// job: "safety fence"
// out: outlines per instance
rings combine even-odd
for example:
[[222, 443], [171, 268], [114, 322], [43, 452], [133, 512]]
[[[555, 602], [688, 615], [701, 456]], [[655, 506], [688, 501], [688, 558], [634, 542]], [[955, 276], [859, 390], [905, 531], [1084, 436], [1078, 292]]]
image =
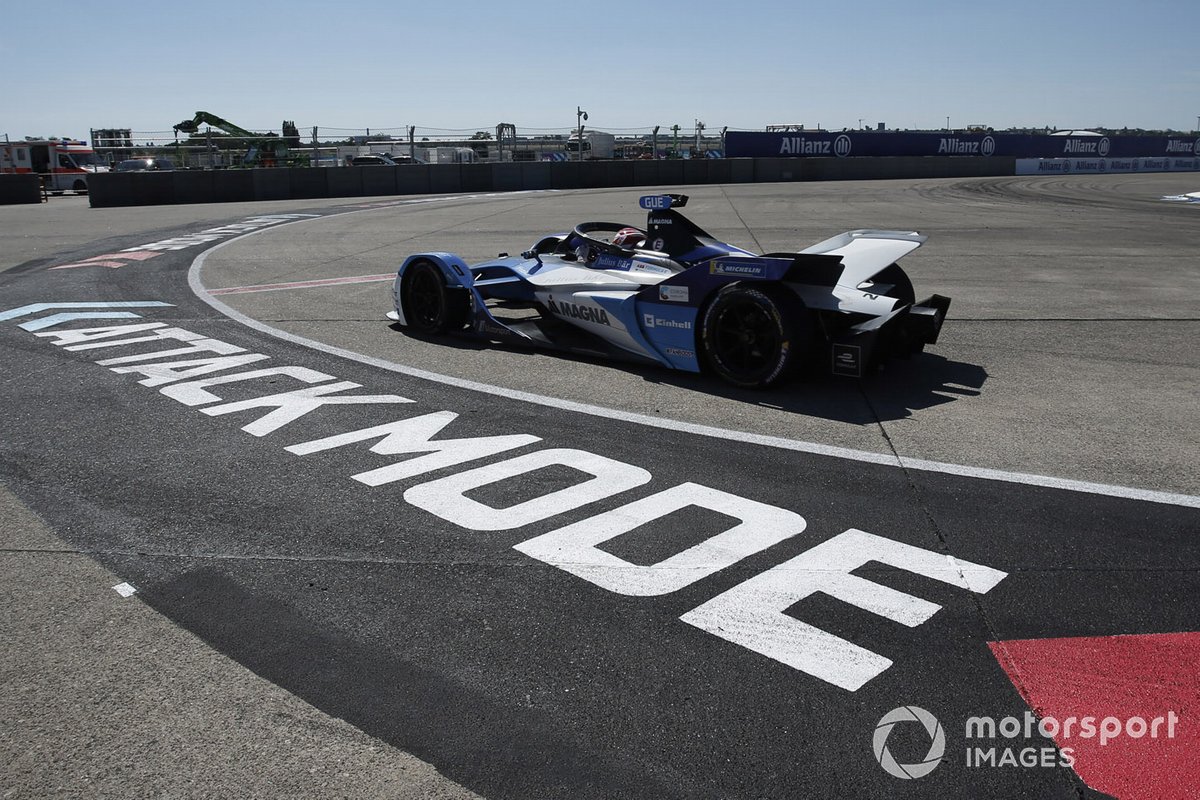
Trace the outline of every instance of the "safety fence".
[[[229, 134], [208, 125], [190, 134], [173, 131], [135, 131], [127, 129], [91, 129], [89, 141], [103, 160], [115, 165], [124, 160], [150, 157], [165, 158], [179, 168], [219, 168], [285, 166], [344, 166], [351, 157], [382, 153], [424, 163], [488, 163], [512, 161], [547, 161], [713, 157], [722, 155], [724, 130], [707, 133], [702, 123], [689, 129], [677, 125], [630, 129], [521, 128], [502, 123], [489, 130], [430, 128], [412, 126], [381, 128], [288, 127], [293, 135], [281, 135], [272, 131], [260, 134]], [[573, 144], [582, 129], [586, 144], [583, 152]]]
[[994, 176], [1015, 174], [1015, 161], [1011, 158], [941, 158], [817, 159], [798, 160], [782, 158], [556, 162], [515, 162], [484, 164], [447, 164], [357, 167], [224, 170], [180, 170], [171, 172], [101, 173], [90, 177], [89, 196], [93, 207], [299, 199], [569, 189], [831, 180]]

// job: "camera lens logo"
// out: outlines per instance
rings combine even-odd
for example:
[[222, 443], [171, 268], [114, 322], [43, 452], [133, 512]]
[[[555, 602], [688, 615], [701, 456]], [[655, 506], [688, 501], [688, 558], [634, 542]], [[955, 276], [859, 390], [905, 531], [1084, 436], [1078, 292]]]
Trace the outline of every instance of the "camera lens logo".
[[[882, 768], [892, 776], [903, 779], [916, 779], [929, 774], [938, 766], [945, 753], [945, 732], [937, 718], [929, 712], [917, 706], [904, 706], [892, 710], [883, 716], [875, 729], [873, 739], [873, 750], [876, 758]], [[930, 747], [923, 760], [912, 764], [899, 764], [886, 746], [888, 738], [896, 724], [913, 721], [923, 726], [931, 739]]]

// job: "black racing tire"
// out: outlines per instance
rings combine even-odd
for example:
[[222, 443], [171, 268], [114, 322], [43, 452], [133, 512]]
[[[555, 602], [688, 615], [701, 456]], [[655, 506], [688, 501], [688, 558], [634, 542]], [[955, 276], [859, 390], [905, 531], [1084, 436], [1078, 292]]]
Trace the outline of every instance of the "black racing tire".
[[721, 289], [702, 312], [698, 334], [699, 348], [709, 369], [723, 380], [737, 386], [749, 388], [765, 388], [782, 380], [799, 365], [811, 358], [814, 338], [813, 318], [804, 303], [784, 286], [736, 283]]
[[915, 301], [915, 292], [912, 282], [902, 268], [893, 263], [872, 278], [873, 282], [889, 284], [893, 287], [885, 292], [884, 296], [892, 297], [900, 301], [904, 305], [912, 305]]
[[469, 297], [466, 290], [461, 287], [449, 287], [440, 268], [431, 261], [423, 260], [414, 263], [406, 270], [401, 286], [401, 301], [407, 326], [418, 331], [428, 333], [441, 333], [458, 330], [466, 326], [469, 313]]

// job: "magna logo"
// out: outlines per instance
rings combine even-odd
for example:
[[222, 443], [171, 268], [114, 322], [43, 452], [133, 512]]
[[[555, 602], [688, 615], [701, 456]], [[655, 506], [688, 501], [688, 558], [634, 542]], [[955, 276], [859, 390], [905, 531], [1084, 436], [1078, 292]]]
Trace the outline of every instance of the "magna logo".
[[550, 300], [548, 305], [551, 311], [557, 315], [608, 326], [611, 325], [608, 315], [604, 309], [590, 306], [585, 306], [559, 301]]

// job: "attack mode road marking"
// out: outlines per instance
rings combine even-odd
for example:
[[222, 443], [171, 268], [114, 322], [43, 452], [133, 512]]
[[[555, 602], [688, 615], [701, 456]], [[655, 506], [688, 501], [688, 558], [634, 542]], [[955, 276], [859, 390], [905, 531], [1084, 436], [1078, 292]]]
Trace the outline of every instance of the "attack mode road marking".
[[[879, 562], [982, 595], [1006, 577], [1004, 572], [851, 528], [683, 613], [680, 621], [845, 690], [855, 691], [890, 667], [891, 660], [784, 613], [801, 599], [820, 592], [849, 605], [914, 628], [939, 611], [940, 605], [851, 574], [868, 562]], [[131, 312], [99, 309], [166, 306], [156, 301], [118, 303], [38, 303], [0, 313], [0, 320], [58, 311], [20, 326], [69, 353], [103, 356], [94, 362], [116, 373], [142, 376], [136, 382], [212, 418], [256, 412], [240, 429], [254, 437], [266, 437], [329, 405], [398, 406], [417, 402], [395, 394], [350, 394], [362, 385], [298, 365], [243, 367], [269, 360], [270, 356], [162, 322], [141, 322], [86, 328], [61, 328], [66, 323], [106, 315], [137, 316]], [[806, 531], [807, 521], [795, 512], [688, 481], [519, 543], [513, 549], [617, 595], [652, 598], [674, 592]], [[547, 447], [405, 487], [402, 495], [407, 504], [472, 531], [506, 531], [535, 524], [649, 484], [654, 478], [645, 468], [579, 449]], [[542, 438], [527, 434], [435, 439], [459, 417], [456, 411], [442, 410], [414, 414], [284, 447], [289, 453], [312, 460], [333, 449], [356, 447], [377, 455], [404, 455], [405, 459], [351, 474], [352, 480], [374, 489], [539, 444]], [[647, 524], [689, 507], [710, 511], [723, 521], [724, 529], [682, 551], [651, 565], [634, 564], [599, 548], [601, 544], [622, 535], [638, 536]], [[585, 474], [586, 479], [501, 509], [467, 496], [474, 491], [560, 465]], [[232, 402], [220, 397], [220, 387], [264, 380], [286, 378], [303, 385]], [[64, 308], [84, 308], [82, 312], [58, 312]]]

